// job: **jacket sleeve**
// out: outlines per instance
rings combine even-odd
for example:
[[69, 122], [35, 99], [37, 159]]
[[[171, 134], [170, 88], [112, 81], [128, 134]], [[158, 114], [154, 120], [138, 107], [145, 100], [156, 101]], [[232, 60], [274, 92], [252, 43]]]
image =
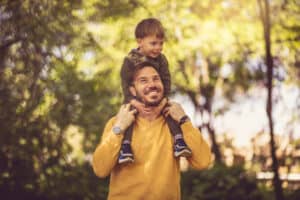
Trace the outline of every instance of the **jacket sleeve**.
[[111, 171], [114, 167], [117, 161], [118, 156], [121, 145], [123, 134], [117, 135], [112, 132], [112, 130], [113, 124], [115, 120], [115, 116], [114, 118], [110, 119], [106, 125], [102, 135], [102, 138], [100, 143], [96, 148], [93, 154], [92, 164], [94, 172], [98, 177], [105, 177], [109, 175]]
[[160, 63], [160, 73], [162, 81], [164, 85], [165, 94], [167, 97], [170, 93], [171, 87], [171, 77], [169, 69], [169, 65], [167, 60], [165, 56], [162, 53]]
[[133, 63], [126, 57], [123, 62], [120, 73], [122, 88], [123, 93], [124, 97], [124, 101], [125, 103], [129, 102], [129, 101], [132, 97], [132, 96], [129, 89], [130, 85], [129, 80], [130, 76], [130, 72], [131, 74], [133, 70], [132, 71]]
[[202, 169], [206, 168], [210, 165], [211, 161], [211, 151], [209, 146], [207, 142], [205, 141], [200, 132], [197, 128], [193, 127], [192, 123], [190, 121], [185, 123], [181, 126], [181, 127], [183, 134], [184, 139], [187, 145], [188, 145], [192, 152], [192, 156], [187, 159], [190, 165], [194, 168], [199, 170]]

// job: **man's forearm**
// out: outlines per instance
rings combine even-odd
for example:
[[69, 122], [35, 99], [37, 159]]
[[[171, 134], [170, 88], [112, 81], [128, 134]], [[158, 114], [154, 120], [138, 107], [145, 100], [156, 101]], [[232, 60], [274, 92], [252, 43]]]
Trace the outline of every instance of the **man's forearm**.
[[122, 134], [118, 135], [115, 135], [112, 131], [112, 121], [110, 121], [104, 130], [101, 142], [97, 147], [93, 154], [93, 161], [92, 163], [95, 174], [100, 177], [104, 177], [108, 176], [115, 165], [118, 157], [121, 144], [123, 136]]
[[196, 169], [200, 169], [207, 168], [211, 162], [211, 151], [209, 146], [202, 136], [202, 135], [199, 130], [194, 127], [190, 121], [189, 121], [181, 125], [181, 127], [183, 132], [184, 139], [187, 144], [190, 148], [192, 152], [192, 155], [188, 160], [192, 167]]

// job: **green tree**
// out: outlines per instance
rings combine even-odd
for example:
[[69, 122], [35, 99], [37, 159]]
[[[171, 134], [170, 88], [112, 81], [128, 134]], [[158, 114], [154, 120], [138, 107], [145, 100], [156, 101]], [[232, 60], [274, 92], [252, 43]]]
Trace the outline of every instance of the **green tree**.
[[244, 200], [263, 200], [263, 194], [258, 190], [258, 186], [256, 182], [254, 174], [250, 174], [245, 171], [242, 166], [227, 167], [223, 165], [215, 165], [214, 167], [204, 172], [193, 171], [189, 171], [184, 173], [181, 181], [182, 189], [182, 199], [187, 200], [195, 200], [199, 199], [208, 200], [233, 200], [237, 199]]
[[[117, 89], [113, 90], [107, 84], [111, 79], [109, 70], [99, 71], [91, 81], [76, 68], [86, 49], [93, 49], [97, 50], [97, 46], [84, 29], [84, 24], [80, 14], [83, 7], [82, 1], [21, 1], [17, 0], [11, 1], [3, 0], [0, 4], [0, 55], [0, 71], [1, 75], [0, 84], [0, 138], [1, 142], [0, 155], [1, 162], [0, 173], [1, 196], [13, 199], [23, 197], [27, 199], [52, 199], [71, 198], [75, 196], [80, 200], [93, 189], [85, 187], [81, 194], [76, 193], [81, 187], [82, 182], [75, 182], [85, 174], [84, 181], [96, 184], [97, 181], [90, 166], [85, 162], [69, 157], [74, 148], [67, 139], [67, 131], [71, 125], [79, 126], [87, 139], [82, 141], [86, 153], [90, 152], [99, 140], [101, 130], [106, 119], [113, 114], [115, 105], [121, 100], [116, 101], [116, 96], [120, 95]], [[103, 186], [96, 189], [86, 198], [93, 199], [102, 195], [101, 189], [106, 188], [107, 180]], [[73, 185], [68, 190], [59, 190], [66, 183]], [[88, 180], [92, 175], [94, 179]], [[82, 173], [88, 169], [88, 173]]]

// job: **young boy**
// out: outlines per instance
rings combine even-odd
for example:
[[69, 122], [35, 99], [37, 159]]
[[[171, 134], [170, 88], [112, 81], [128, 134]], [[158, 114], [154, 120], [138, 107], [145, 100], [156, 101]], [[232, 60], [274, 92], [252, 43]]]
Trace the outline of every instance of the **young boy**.
[[[161, 53], [163, 48], [164, 38], [164, 30], [160, 21], [154, 18], [145, 19], [138, 23], [135, 30], [135, 36], [138, 44], [138, 48], [130, 51], [127, 57], [125, 57], [121, 70], [122, 87], [124, 95], [124, 102], [127, 103], [134, 98], [131, 94], [129, 90], [128, 75], [130, 71], [134, 70], [134, 66], [146, 61], [153, 63], [160, 75], [164, 86], [164, 96], [168, 96], [170, 92], [170, 73], [168, 67], [168, 62], [165, 56]], [[191, 155], [192, 152], [186, 144], [183, 138], [182, 131], [179, 124], [169, 116], [166, 120], [170, 130], [174, 138], [174, 157], [184, 156], [186, 157]], [[134, 162], [134, 158], [130, 143], [132, 138], [133, 124], [124, 132], [124, 135], [118, 160], [118, 163]]]

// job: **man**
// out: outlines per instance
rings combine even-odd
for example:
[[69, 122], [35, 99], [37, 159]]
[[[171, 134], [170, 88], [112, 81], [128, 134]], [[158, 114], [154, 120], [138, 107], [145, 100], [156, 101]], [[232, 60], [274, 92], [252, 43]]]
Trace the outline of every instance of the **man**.
[[[104, 129], [101, 142], [96, 149], [93, 155], [93, 168], [96, 175], [100, 177], [105, 177], [110, 175], [110, 182], [108, 199], [111, 200], [176, 200], [180, 199], [180, 180], [179, 159], [174, 157], [173, 152], [173, 139], [164, 117], [161, 112], [167, 101], [163, 98], [164, 88], [160, 76], [151, 63], [143, 63], [135, 67], [131, 80], [130, 92], [140, 101], [144, 102], [147, 107], [138, 111], [134, 110], [130, 110], [130, 104], [123, 105], [116, 116], [109, 120]], [[164, 115], [170, 115], [181, 127], [183, 134], [185, 140], [193, 152], [188, 161], [193, 168], [198, 169], [206, 168], [210, 164], [211, 158], [210, 148], [202, 137], [197, 128], [194, 128], [180, 105], [174, 102], [170, 102], [168, 107], [163, 110]], [[123, 165], [118, 165], [117, 160], [123, 136], [123, 131], [127, 129], [131, 123], [134, 123], [132, 142], [132, 149], [135, 155], [135, 162]]]

